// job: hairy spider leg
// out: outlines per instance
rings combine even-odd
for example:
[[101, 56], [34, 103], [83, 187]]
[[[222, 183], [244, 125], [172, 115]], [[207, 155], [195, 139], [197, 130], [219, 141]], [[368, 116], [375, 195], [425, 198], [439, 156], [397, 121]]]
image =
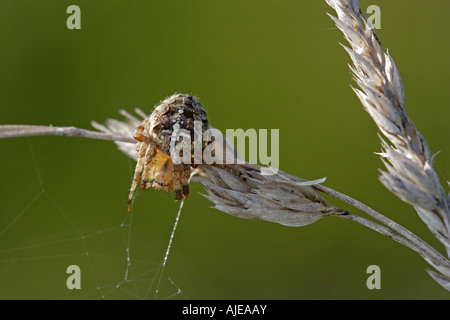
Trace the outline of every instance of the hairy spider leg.
[[153, 161], [156, 154], [157, 154], [157, 150], [156, 145], [152, 142], [151, 141], [148, 148], [146, 151], [144, 160], [143, 169], [140, 188], [143, 189], [148, 188], [147, 183], [149, 175], [150, 172], [152, 168], [151, 164]]
[[131, 202], [136, 188], [140, 180], [142, 171], [143, 169], [145, 159], [144, 156], [148, 148], [148, 144], [141, 142], [139, 146], [139, 151], [138, 149], [139, 155], [135, 171], [128, 199], [128, 204], [127, 208], [128, 214], [131, 210]]
[[183, 193], [184, 197], [188, 196], [190, 192], [189, 189], [189, 183], [191, 172], [191, 170], [190, 165], [188, 165], [184, 164], [183, 167], [182, 177], [181, 182], [182, 180], [182, 185]]
[[175, 194], [176, 200], [181, 200], [189, 195], [189, 185], [190, 173], [191, 169], [189, 164], [173, 164], [173, 187]]
[[173, 187], [175, 194], [175, 198], [176, 200], [180, 200], [184, 197], [182, 195], [181, 182], [183, 171], [183, 165], [181, 164], [177, 164], [173, 163]]
[[150, 138], [142, 134], [145, 128], [143, 125], [139, 125], [134, 134], [134, 138], [139, 141], [140, 141], [137, 145], [136, 150], [138, 151], [139, 155], [137, 162], [135, 171], [128, 199], [127, 213], [131, 212], [131, 204], [134, 193], [137, 186], [140, 180], [145, 160], [145, 155], [147, 151], [148, 147], [151, 142]]

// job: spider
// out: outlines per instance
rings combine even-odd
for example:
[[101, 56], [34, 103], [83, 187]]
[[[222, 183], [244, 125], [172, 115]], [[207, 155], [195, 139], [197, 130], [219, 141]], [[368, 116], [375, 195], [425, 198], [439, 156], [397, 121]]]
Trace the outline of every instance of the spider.
[[[174, 154], [175, 147], [180, 143], [191, 141], [190, 149], [194, 150], [195, 141], [194, 132], [194, 122], [201, 124], [201, 136], [209, 128], [208, 119], [205, 110], [195, 97], [187, 94], [174, 94], [160, 103], [149, 117], [145, 119], [136, 129], [133, 137], [138, 141], [136, 148], [138, 159], [128, 199], [128, 212], [130, 212], [131, 203], [135, 190], [139, 183], [141, 189], [151, 188], [158, 189], [163, 189], [170, 193], [174, 191], [176, 200], [181, 200], [189, 195], [189, 181], [192, 172], [197, 166], [194, 160], [194, 151], [188, 162], [174, 161], [174, 156], [182, 156], [182, 150], [179, 154]], [[190, 137], [185, 136], [180, 141], [178, 133], [181, 129], [186, 129], [181, 131], [188, 132]], [[202, 149], [208, 144], [202, 142]]]

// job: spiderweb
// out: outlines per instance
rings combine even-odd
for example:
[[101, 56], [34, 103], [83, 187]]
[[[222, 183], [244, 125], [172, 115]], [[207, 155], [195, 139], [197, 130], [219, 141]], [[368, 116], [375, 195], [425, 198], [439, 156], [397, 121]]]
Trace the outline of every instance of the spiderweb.
[[[167, 264], [174, 236], [183, 206], [181, 201], [177, 214], [172, 221], [167, 221], [173, 226], [171, 232], [165, 243], [148, 244], [147, 249], [156, 253], [142, 256], [133, 252], [136, 244], [142, 246], [139, 239], [141, 235], [136, 231], [134, 207], [131, 214], [125, 213], [121, 216], [113, 216], [103, 223], [97, 223], [94, 216], [90, 223], [72, 215], [65, 204], [58, 201], [51, 191], [46, 190], [46, 181], [42, 177], [39, 162], [33, 149], [33, 144], [29, 138], [26, 152], [30, 161], [30, 173], [34, 171], [27, 183], [30, 191], [24, 192], [22, 202], [18, 204], [8, 204], [8, 199], [3, 198], [0, 217], [0, 299], [45, 299], [49, 298], [78, 299], [178, 299], [187, 297], [169, 275], [167, 269]], [[70, 275], [66, 270], [69, 265], [76, 265], [80, 267], [81, 290], [69, 290], [65, 282]], [[18, 183], [13, 181], [2, 181], [3, 185]]]

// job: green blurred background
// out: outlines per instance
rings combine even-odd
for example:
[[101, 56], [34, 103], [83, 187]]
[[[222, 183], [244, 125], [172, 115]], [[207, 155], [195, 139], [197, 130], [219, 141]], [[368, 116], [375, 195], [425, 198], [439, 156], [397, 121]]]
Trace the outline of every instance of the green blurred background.
[[[376, 128], [350, 88], [349, 58], [338, 42], [345, 42], [324, 12], [332, 11], [320, 0], [120, 1], [34, 1], [0, 0], [0, 123], [75, 126], [89, 129], [91, 120], [102, 122], [107, 118], [121, 118], [118, 109], [132, 110], [137, 107], [150, 112], [157, 102], [176, 91], [195, 94], [207, 110], [211, 124], [222, 130], [230, 128], [280, 129], [280, 169], [308, 180], [327, 176], [326, 185], [356, 198], [405, 226], [442, 251], [442, 247], [433, 237], [412, 209], [387, 191], [377, 180], [382, 163], [374, 152], [381, 150]], [[131, 218], [126, 213], [126, 200], [135, 165], [110, 142], [60, 137], [35, 137], [0, 141], [0, 299], [121, 299], [154, 298], [154, 291], [147, 291], [164, 256], [178, 207], [172, 195], [152, 190], [138, 193]], [[265, 222], [239, 219], [210, 208], [211, 204], [198, 193], [205, 193], [201, 185], [192, 184], [192, 194], [186, 201], [156, 298], [195, 299], [448, 299], [450, 295], [424, 272], [428, 265], [414, 252], [353, 222], [330, 218], [302, 228], [291, 228]], [[393, 56], [404, 80], [408, 113], [427, 140], [433, 153], [442, 150], [436, 158], [435, 167], [443, 182], [450, 178], [449, 163], [450, 37], [448, 30], [449, 0], [436, 0], [428, 2], [406, 0], [360, 1], [364, 11], [371, 3], [381, 6], [381, 30], [376, 31], [383, 45]], [[73, 264], [80, 265], [82, 273], [82, 290], [71, 291], [66, 288], [66, 267]], [[81, 30], [68, 30], [66, 7], [75, 3], [81, 7]], [[381, 267], [381, 290], [368, 290], [366, 268], [374, 264]], [[127, 260], [126, 248], [130, 249], [129, 283], [124, 283]], [[131, 219], [131, 227], [120, 226]], [[349, 209], [336, 201], [330, 200], [333, 204]]]

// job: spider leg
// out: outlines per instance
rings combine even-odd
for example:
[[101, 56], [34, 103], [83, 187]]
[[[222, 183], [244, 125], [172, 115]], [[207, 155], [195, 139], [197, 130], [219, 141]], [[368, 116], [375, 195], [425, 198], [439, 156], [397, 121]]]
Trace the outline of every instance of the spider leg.
[[181, 181], [183, 192], [184, 197], [188, 196], [190, 192], [189, 189], [189, 183], [191, 171], [190, 165], [183, 164], [183, 170], [182, 174]]
[[133, 137], [137, 140], [142, 142], [147, 141], [148, 143], [149, 137], [146, 136], [141, 133], [145, 130], [145, 128], [144, 124], [142, 124], [138, 126], [135, 131]]
[[182, 178], [183, 165], [181, 164], [177, 164], [173, 163], [173, 189], [175, 193], [175, 199], [178, 200], [182, 200], [183, 197], [182, 194], [181, 182]]
[[152, 142], [150, 142], [149, 146], [146, 151], [145, 153], [144, 160], [142, 176], [140, 188], [144, 189], [148, 187], [147, 181], [148, 183], [148, 177], [150, 172], [152, 168], [151, 163], [152, 162], [155, 155], [156, 155], [157, 151], [156, 145]]
[[130, 212], [131, 210], [131, 202], [136, 188], [138, 184], [141, 177], [141, 174], [143, 169], [145, 157], [144, 157], [148, 148], [148, 144], [144, 143], [141, 143], [138, 147], [139, 156], [136, 167], [130, 191], [128, 198], [128, 202], [127, 211]]
[[189, 193], [189, 186], [188, 186], [190, 174], [190, 165], [188, 164], [173, 164], [173, 189], [175, 193], [175, 196], [176, 200], [181, 200], [186, 197]]

